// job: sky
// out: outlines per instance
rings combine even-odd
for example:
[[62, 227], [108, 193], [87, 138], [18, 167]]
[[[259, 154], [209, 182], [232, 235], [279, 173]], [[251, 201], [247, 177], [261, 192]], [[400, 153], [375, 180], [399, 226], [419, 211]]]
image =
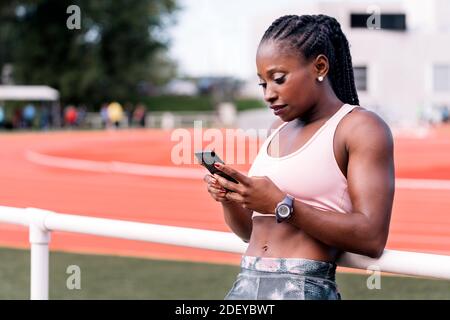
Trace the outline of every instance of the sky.
[[[260, 17], [266, 15], [270, 16], [270, 12], [278, 11], [282, 8], [292, 8], [296, 2], [291, 0], [229, 0], [225, 1], [219, 0], [178, 0], [183, 9], [178, 13], [178, 24], [171, 29], [172, 43], [170, 54], [172, 58], [178, 61], [181, 72], [190, 75], [229, 75], [244, 78], [251, 76], [256, 73], [254, 58], [258, 40], [253, 24]], [[260, 28], [260, 37], [264, 33], [264, 28]], [[270, 25], [269, 21], [266, 27]]]
[[[256, 74], [255, 56], [257, 45], [264, 32], [275, 18], [285, 14], [302, 14], [299, 10], [299, 5], [304, 6], [315, 2], [311, 0], [178, 0], [182, 8], [177, 16], [178, 23], [169, 30], [172, 42], [169, 54], [178, 64], [181, 75], [199, 76], [216, 75], [224, 75], [247, 79], [254, 78]], [[409, 9], [407, 15], [409, 24], [413, 25], [419, 23], [423, 24], [430, 20], [429, 14], [429, 1], [417, 0], [407, 0], [407, 5]], [[379, 0], [375, 1], [363, 1], [363, 3], [379, 3], [400, 2], [389, 0]], [[331, 2], [340, 0], [327, 0]]]

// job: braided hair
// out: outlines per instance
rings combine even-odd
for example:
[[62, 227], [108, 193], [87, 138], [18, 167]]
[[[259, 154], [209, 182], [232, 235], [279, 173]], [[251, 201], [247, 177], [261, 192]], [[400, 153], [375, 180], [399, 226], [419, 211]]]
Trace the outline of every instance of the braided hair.
[[269, 40], [286, 42], [290, 49], [294, 49], [298, 52], [302, 54], [307, 61], [316, 57], [320, 54], [324, 54], [329, 59], [329, 75], [332, 87], [336, 95], [342, 102], [354, 105], [359, 105], [359, 101], [355, 85], [349, 44], [346, 37], [342, 31], [339, 23], [335, 18], [325, 15], [286, 15], [275, 20], [272, 24], [265, 32], [261, 40], [261, 43]]

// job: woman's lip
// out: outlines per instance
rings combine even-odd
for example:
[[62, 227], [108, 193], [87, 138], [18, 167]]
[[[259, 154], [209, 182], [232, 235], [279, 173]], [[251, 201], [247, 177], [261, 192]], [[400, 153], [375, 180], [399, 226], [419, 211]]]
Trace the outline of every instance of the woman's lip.
[[274, 110], [274, 114], [277, 115], [281, 114], [285, 109], [285, 107], [288, 105], [285, 105], [281, 106], [276, 106], [270, 107]]
[[287, 104], [283, 105], [276, 105], [270, 106], [271, 109], [276, 110], [280, 109], [288, 105], [285, 105]]

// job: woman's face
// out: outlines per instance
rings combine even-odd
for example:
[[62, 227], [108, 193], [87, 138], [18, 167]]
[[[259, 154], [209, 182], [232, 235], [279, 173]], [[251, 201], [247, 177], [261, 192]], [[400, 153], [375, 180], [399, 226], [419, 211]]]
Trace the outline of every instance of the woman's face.
[[[257, 51], [256, 60], [258, 75], [264, 94], [264, 98], [270, 105], [273, 110], [275, 115], [279, 116], [283, 121], [287, 122], [305, 115], [308, 110], [313, 106], [318, 97], [317, 74], [313, 63], [306, 63], [303, 58], [293, 52], [286, 52], [286, 49], [282, 49], [277, 42], [269, 41], [261, 43]], [[285, 106], [281, 108], [276, 108], [276, 106]]]

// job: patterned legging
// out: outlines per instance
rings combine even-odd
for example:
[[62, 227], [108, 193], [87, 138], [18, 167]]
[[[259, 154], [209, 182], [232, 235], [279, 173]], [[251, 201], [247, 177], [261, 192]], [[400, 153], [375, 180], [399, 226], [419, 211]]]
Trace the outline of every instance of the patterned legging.
[[280, 299], [283, 300], [340, 300], [341, 296], [336, 284], [335, 279], [336, 264], [328, 262], [297, 258], [267, 258], [247, 256], [243, 256], [241, 262], [241, 270], [231, 289], [225, 297], [225, 300], [243, 299], [272, 300]]

